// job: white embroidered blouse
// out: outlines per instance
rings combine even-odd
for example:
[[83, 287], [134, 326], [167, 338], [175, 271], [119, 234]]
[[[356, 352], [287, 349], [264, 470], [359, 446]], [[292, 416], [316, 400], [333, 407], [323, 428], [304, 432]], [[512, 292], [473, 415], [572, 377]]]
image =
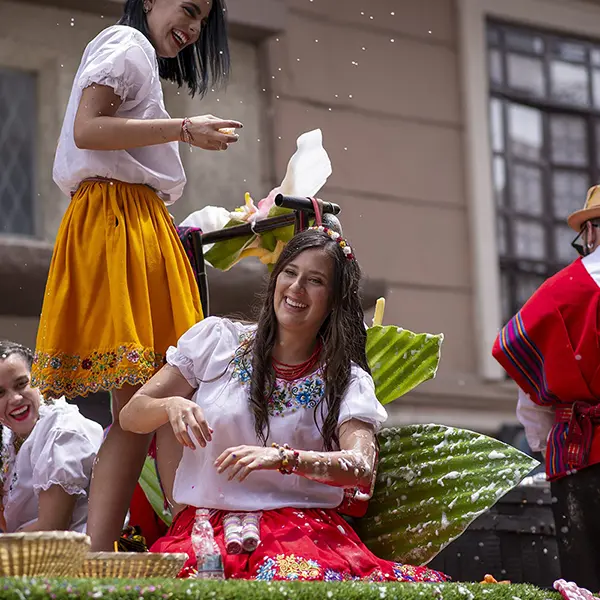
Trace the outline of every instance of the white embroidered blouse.
[[[252, 335], [254, 327], [211, 316], [197, 324], [181, 337], [176, 348], [172, 347], [167, 352], [168, 364], [177, 367], [196, 392], [192, 398], [202, 409], [209, 425], [214, 431], [212, 440], [205, 448], [185, 449], [175, 477], [174, 496], [176, 503], [214, 509], [252, 511], [287, 507], [306, 508], [334, 508], [343, 501], [343, 488], [330, 486], [295, 475], [285, 476], [276, 471], [254, 471], [244, 482], [228, 481], [228, 473], [218, 474], [213, 462], [225, 449], [240, 445], [261, 445], [255, 433], [253, 417], [249, 407], [250, 360], [240, 349], [240, 344]], [[320, 373], [316, 373], [291, 382], [277, 379], [269, 405], [270, 433], [266, 443], [287, 443], [296, 450], [324, 451], [321, 434], [315, 422], [315, 410], [324, 393], [324, 382]], [[374, 384], [370, 374], [353, 364], [350, 382], [340, 408], [339, 424], [354, 418], [372, 424], [378, 429], [388, 415], [375, 396]], [[320, 410], [316, 410], [317, 422], [322, 425]]]
[[95, 83], [113, 88], [115, 92], [123, 101], [115, 116], [132, 119], [156, 119], [169, 118], [164, 102], [156, 53], [148, 39], [137, 29], [128, 26], [116, 25], [104, 30], [87, 46], [75, 78], [66, 112], [55, 158], [53, 177], [56, 183], [67, 196], [75, 191], [83, 179], [94, 177], [110, 178], [130, 183], [146, 184], [156, 190], [167, 204], [172, 204], [182, 195], [186, 180], [177, 142], [163, 144], [127, 150], [109, 151], [83, 150], [76, 147], [74, 137], [74, 123], [83, 90]]
[[49, 405], [40, 406], [40, 418], [15, 456], [12, 431], [4, 426], [2, 434], [2, 475], [4, 516], [7, 524], [7, 532], [16, 532], [38, 519], [38, 507], [39, 493], [59, 484], [69, 495], [77, 495], [70, 530], [85, 533], [88, 513], [88, 495], [93, 463], [103, 439], [102, 426], [80, 415], [78, 408], [61, 399]]

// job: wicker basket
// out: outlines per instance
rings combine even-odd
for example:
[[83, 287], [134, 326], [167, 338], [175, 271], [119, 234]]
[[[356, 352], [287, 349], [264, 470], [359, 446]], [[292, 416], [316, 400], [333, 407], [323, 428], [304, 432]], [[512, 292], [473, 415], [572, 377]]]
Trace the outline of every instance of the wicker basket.
[[75, 576], [81, 566], [85, 554], [89, 551], [90, 543], [89, 537], [80, 533], [64, 531], [43, 532], [0, 534], [0, 577], [34, 576], [39, 577], [62, 577]]
[[90, 578], [125, 578], [129, 579], [144, 578], [175, 578], [180, 572], [188, 558], [187, 554], [181, 553], [130, 553], [120, 552], [114, 553], [100, 552], [87, 554], [79, 571], [79, 577]]

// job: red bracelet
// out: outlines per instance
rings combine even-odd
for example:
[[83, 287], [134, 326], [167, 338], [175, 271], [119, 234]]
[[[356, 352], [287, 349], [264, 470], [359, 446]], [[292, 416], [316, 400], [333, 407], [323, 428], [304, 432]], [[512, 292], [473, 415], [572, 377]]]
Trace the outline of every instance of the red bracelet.
[[186, 117], [182, 119], [180, 138], [182, 142], [186, 143], [191, 145], [194, 139], [192, 135], [189, 130], [189, 126], [191, 123], [190, 118]]

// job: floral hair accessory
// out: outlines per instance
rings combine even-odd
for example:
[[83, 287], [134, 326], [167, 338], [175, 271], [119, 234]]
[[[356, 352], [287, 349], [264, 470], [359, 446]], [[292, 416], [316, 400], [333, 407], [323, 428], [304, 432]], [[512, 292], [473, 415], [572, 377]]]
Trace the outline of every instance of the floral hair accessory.
[[319, 231], [325, 233], [341, 247], [343, 251], [346, 258], [350, 260], [354, 260], [354, 256], [352, 253], [352, 249], [347, 243], [341, 235], [337, 232], [325, 226], [320, 225], [318, 226], [310, 227], [309, 230], [314, 230]]

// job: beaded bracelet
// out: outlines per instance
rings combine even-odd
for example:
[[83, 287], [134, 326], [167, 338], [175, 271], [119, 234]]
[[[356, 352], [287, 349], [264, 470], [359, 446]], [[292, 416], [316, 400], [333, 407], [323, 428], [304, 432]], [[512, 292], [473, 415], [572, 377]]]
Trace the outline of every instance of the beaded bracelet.
[[[300, 461], [299, 458], [299, 452], [291, 448], [287, 443], [283, 447], [273, 442], [272, 447], [278, 450], [281, 458], [281, 464], [279, 468], [279, 472], [284, 475], [289, 475], [294, 473], [298, 470]], [[290, 468], [290, 461], [289, 454], [292, 453], [293, 464]]]
[[182, 142], [189, 144], [191, 146], [194, 138], [189, 129], [191, 122], [189, 118], [185, 117], [182, 121], [180, 138]]

